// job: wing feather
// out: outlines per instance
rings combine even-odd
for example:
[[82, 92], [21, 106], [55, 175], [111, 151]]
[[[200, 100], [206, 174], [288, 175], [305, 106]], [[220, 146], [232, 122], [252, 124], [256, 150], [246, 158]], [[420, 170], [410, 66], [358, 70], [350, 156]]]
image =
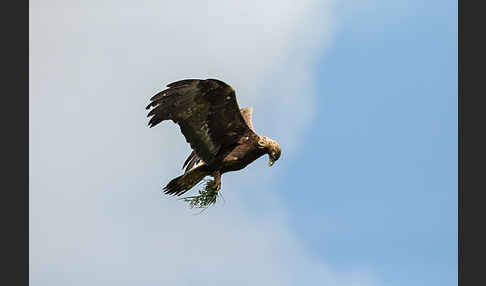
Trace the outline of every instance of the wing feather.
[[187, 79], [167, 84], [168, 88], [154, 95], [146, 109], [151, 109], [147, 116], [151, 117], [149, 121], [149, 127], [153, 127], [165, 120], [171, 120], [180, 126], [181, 131], [197, 157], [186, 160], [185, 165], [194, 165], [198, 163], [197, 159], [202, 160], [210, 166], [215, 160], [217, 155], [221, 148], [237, 143], [240, 138], [252, 132], [243, 117], [238, 106], [234, 89], [225, 83], [215, 79], [200, 80], [196, 79]]
[[188, 158], [186, 160], [183, 166], [183, 170], [185, 167], [185, 173], [191, 170], [194, 166], [198, 165], [198, 164], [203, 161], [196, 155], [195, 151], [192, 151]]
[[[192, 169], [195, 166], [201, 162], [202, 162], [201, 157], [200, 159], [194, 150], [193, 150], [184, 163], [182, 169], [186, 168], [185, 169], [185, 173]], [[252, 124], [252, 111], [253, 111], [252, 107], [245, 107], [247, 108], [240, 109], [241, 114], [245, 122], [250, 129], [250, 130], [254, 131]]]

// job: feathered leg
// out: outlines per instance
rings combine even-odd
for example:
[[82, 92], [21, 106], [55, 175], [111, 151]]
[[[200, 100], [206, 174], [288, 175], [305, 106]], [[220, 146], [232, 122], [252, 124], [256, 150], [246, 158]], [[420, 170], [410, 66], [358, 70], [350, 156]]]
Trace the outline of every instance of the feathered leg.
[[214, 191], [218, 192], [220, 190], [221, 186], [221, 175], [219, 171], [216, 171], [211, 174], [211, 175], [215, 180], [214, 182], [216, 186], [216, 190]]

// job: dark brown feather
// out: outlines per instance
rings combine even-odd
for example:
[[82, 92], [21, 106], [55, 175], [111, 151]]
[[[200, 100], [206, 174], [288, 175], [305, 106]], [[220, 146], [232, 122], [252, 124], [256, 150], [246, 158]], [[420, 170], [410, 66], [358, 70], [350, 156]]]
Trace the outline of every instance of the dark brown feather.
[[[217, 156], [221, 149], [236, 144], [241, 137], [252, 133], [241, 114], [237, 102], [235, 92], [230, 86], [221, 81], [213, 79], [204, 80], [188, 79], [167, 84], [169, 88], [153, 96], [147, 109], [153, 108], [147, 116], [151, 118], [148, 125], [152, 127], [165, 120], [171, 120], [179, 125], [184, 136], [197, 156], [209, 165], [217, 164], [217, 161], [223, 159]], [[189, 160], [187, 164], [197, 162]]]
[[199, 81], [199, 79], [187, 79], [183, 80], [181, 80], [174, 82], [171, 83], [165, 86], [169, 87], [175, 87], [187, 84], [191, 84], [190, 83], [195, 81]]
[[193, 168], [196, 165], [200, 162], [202, 161], [197, 155], [195, 152], [196, 151], [192, 151], [188, 158], [186, 160], [183, 166], [183, 170], [185, 167], [185, 172], [187, 172]]
[[208, 167], [209, 166], [203, 165], [191, 170], [180, 176], [171, 180], [163, 189], [163, 193], [170, 195], [180, 196], [193, 187], [206, 176], [210, 174]]
[[[185, 167], [185, 172], [187, 172], [200, 162], [202, 161], [197, 155], [194, 150], [191, 153], [185, 161], [182, 168], [183, 170]], [[252, 123], [252, 107], [248, 107], [240, 109], [240, 112], [245, 122], [250, 129], [254, 132], [254, 131]]]

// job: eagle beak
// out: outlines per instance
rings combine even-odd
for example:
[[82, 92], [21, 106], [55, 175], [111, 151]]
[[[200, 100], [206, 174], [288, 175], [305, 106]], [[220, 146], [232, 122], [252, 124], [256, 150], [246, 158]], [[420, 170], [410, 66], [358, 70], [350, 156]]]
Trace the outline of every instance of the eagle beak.
[[273, 165], [275, 162], [270, 156], [268, 164], [269, 167]]

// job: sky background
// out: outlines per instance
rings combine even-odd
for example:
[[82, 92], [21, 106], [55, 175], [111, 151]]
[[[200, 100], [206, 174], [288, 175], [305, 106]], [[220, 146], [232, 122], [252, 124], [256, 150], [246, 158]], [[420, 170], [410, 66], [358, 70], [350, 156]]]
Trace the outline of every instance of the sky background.
[[[42, 1], [30, 1], [30, 176], [30, 285], [346, 285], [457, 285], [457, 1], [387, 1], [381, 0], [331, 1], [107, 1]], [[225, 174], [222, 180], [223, 201], [199, 215], [182, 201], [159, 194], [163, 185], [179, 174], [190, 149], [175, 123], [169, 122], [148, 129], [145, 109], [150, 97], [170, 82], [186, 78], [218, 78], [234, 86], [240, 107], [254, 106], [253, 124], [257, 132], [277, 140], [283, 149], [281, 159], [269, 169], [266, 155], [241, 171]]]

